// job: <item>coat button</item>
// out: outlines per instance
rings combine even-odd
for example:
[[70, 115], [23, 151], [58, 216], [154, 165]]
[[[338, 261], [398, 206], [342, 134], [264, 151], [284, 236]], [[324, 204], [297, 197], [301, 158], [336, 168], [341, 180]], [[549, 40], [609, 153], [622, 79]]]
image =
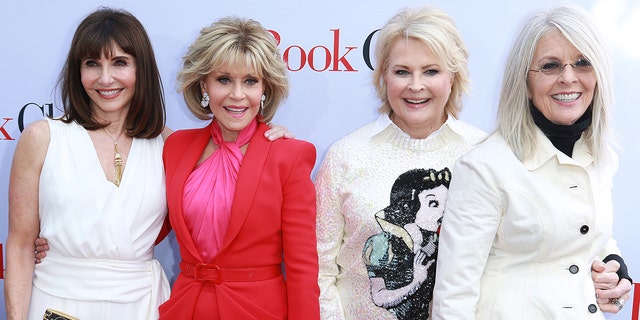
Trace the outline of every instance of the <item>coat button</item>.
[[575, 265], [571, 265], [569, 268], [569, 272], [572, 274], [577, 274], [579, 270], [579, 267]]
[[588, 233], [589, 231], [589, 227], [588, 225], [584, 225], [580, 227], [580, 233], [583, 234], [583, 235]]
[[594, 304], [590, 304], [588, 307], [588, 311], [591, 313], [596, 313], [598, 309], [596, 305]]

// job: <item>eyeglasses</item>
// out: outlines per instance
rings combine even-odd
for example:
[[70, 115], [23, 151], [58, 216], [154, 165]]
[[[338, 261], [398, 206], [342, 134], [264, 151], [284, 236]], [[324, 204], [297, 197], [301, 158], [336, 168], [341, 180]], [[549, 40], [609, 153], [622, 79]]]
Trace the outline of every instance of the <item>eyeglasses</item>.
[[575, 63], [569, 63], [563, 64], [559, 62], [555, 61], [547, 62], [539, 70], [533, 69], [528, 70], [534, 72], [539, 72], [545, 75], [551, 76], [555, 76], [560, 75], [566, 66], [570, 65], [576, 73], [588, 73], [592, 71], [593, 67], [589, 61], [583, 58], [579, 58]]

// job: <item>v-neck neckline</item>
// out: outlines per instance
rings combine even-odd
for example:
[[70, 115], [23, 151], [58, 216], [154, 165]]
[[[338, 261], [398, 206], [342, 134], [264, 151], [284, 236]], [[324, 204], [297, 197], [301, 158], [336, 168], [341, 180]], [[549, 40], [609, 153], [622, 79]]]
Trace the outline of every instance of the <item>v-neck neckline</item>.
[[93, 160], [91, 161], [95, 164], [97, 172], [101, 172], [101, 179], [112, 186], [117, 189], [121, 189], [126, 183], [130, 164], [132, 163], [131, 159], [135, 156], [136, 147], [138, 138], [132, 138], [131, 146], [130, 146], [126, 162], [123, 168], [122, 176], [120, 186], [116, 186], [114, 182], [108, 179], [106, 172], [100, 163], [100, 159], [95, 145], [87, 129], [76, 123], [75, 123], [84, 133], [87, 140], [88, 144], [93, 150], [92, 154]]

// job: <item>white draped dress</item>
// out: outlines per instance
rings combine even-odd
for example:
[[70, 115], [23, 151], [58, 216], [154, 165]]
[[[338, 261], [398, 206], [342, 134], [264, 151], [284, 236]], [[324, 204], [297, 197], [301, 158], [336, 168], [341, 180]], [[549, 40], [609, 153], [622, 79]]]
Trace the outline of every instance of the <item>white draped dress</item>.
[[75, 123], [68, 124], [55, 120], [49, 120], [51, 138], [40, 178], [39, 193], [40, 236], [47, 239], [50, 247], [46, 257], [35, 269], [29, 319], [42, 319], [45, 309], [52, 308], [82, 319], [158, 319], [157, 307], [169, 297], [170, 286], [159, 262], [153, 258], [153, 246], [166, 214], [166, 200], [162, 156], [163, 140], [161, 136], [151, 139], [134, 139], [127, 160], [121, 184], [119, 188], [106, 179], [91, 139], [84, 128]]

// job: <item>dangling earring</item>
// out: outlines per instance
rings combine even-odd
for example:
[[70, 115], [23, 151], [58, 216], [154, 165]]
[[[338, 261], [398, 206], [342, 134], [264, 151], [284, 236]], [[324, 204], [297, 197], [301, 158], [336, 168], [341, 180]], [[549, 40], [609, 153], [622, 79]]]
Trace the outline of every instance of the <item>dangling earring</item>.
[[261, 116], [265, 117], [264, 116], [264, 101], [266, 100], [266, 96], [263, 94], [261, 98], [260, 107], [260, 112]]
[[210, 100], [209, 96], [207, 92], [204, 92], [200, 104], [202, 108], [207, 108], [209, 106], [209, 102]]

